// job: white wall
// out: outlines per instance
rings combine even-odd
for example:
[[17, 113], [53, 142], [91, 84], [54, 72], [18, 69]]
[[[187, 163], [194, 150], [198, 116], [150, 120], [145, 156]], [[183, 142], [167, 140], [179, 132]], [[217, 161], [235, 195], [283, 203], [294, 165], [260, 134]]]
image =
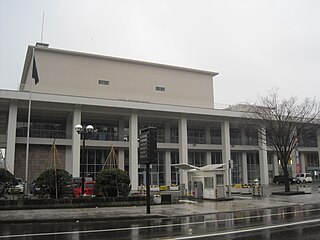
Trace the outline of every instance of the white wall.
[[[137, 101], [178, 105], [204, 107], [213, 107], [214, 103], [213, 88], [213, 77], [215, 73], [208, 72], [140, 62], [120, 59], [113, 59], [105, 57], [96, 57], [86, 54], [69, 54], [63, 51], [45, 50], [36, 49], [35, 52], [40, 82], [34, 87], [33, 92], [39, 92], [54, 93], [78, 96], [84, 96], [121, 100]], [[32, 64], [31, 63], [27, 77], [27, 84], [34, 80], [31, 77]], [[109, 81], [109, 85], [99, 85], [98, 80], [105, 80]], [[164, 87], [166, 91], [155, 91], [156, 86]]]

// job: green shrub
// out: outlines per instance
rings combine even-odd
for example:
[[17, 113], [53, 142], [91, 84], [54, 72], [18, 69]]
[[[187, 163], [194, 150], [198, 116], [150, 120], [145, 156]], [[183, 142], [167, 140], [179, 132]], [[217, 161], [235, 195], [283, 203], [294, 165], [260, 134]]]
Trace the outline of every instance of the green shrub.
[[34, 185], [38, 190], [34, 192], [34, 194], [42, 196], [49, 194], [51, 198], [56, 198], [56, 193], [58, 198], [72, 196], [72, 176], [66, 171], [61, 169], [57, 169], [56, 171], [53, 169], [49, 169], [42, 173], [41, 173], [39, 177], [34, 181]]
[[17, 184], [17, 181], [14, 176], [10, 172], [3, 168], [1, 168], [0, 171], [0, 197], [2, 197], [7, 193], [8, 193], [9, 188]]
[[130, 192], [131, 188], [130, 183], [130, 179], [128, 175], [125, 171], [119, 169], [115, 169], [113, 170], [103, 170], [97, 174], [97, 177], [95, 187], [95, 194], [97, 195], [101, 194], [105, 196], [115, 197], [124, 196], [128, 196]]

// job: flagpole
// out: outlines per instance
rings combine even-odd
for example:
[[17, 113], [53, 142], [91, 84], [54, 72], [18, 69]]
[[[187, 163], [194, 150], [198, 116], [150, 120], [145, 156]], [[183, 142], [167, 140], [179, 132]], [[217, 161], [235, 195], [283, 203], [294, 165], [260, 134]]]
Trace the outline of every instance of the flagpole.
[[[25, 190], [24, 188], [25, 195], [28, 191], [28, 172], [29, 158], [29, 154], [30, 136], [31, 115], [32, 97], [32, 81], [30, 80], [29, 96], [28, 107], [28, 112], [27, 129], [27, 134], [26, 151], [26, 155], [25, 172]], [[32, 58], [33, 60], [35, 58], [34, 49], [33, 47], [33, 51]], [[34, 64], [34, 61], [31, 62]], [[34, 70], [34, 65], [33, 68]]]
[[28, 174], [29, 156], [29, 151], [30, 133], [30, 128], [31, 110], [31, 106], [32, 98], [31, 100], [32, 90], [32, 82], [30, 81], [29, 97], [28, 108], [28, 112], [27, 129], [27, 135], [26, 152], [26, 157], [25, 180], [25, 193], [27, 193], [28, 181]]

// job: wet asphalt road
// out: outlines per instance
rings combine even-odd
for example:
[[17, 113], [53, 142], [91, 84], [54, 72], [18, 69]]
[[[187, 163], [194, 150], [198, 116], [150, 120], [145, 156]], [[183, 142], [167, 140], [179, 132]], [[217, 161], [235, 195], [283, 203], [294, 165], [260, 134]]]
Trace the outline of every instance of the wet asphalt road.
[[61, 240], [96, 239], [223, 239], [262, 239], [266, 240], [287, 239], [302, 239], [307, 240], [316, 239], [320, 239], [320, 204], [306, 205], [246, 211], [242, 211], [233, 213], [222, 213], [184, 217], [155, 219], [151, 220], [113, 221], [100, 221], [52, 223], [6, 224], [1, 224], [0, 229], [1, 234], [0, 239], [35, 239], [44, 240], [57, 239]]

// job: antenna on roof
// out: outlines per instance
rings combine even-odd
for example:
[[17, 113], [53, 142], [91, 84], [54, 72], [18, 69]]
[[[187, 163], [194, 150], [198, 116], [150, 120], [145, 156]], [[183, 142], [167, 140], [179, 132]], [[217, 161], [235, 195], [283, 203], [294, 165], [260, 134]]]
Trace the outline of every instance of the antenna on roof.
[[49, 44], [45, 43], [43, 43], [43, 39], [44, 25], [45, 16], [45, 12], [43, 10], [42, 24], [41, 37], [41, 41], [36, 43], [36, 46], [39, 47], [44, 47], [48, 48], [49, 46]]
[[41, 37], [41, 44], [43, 42], [43, 38], [44, 24], [45, 13], [43, 10], [42, 24]]

